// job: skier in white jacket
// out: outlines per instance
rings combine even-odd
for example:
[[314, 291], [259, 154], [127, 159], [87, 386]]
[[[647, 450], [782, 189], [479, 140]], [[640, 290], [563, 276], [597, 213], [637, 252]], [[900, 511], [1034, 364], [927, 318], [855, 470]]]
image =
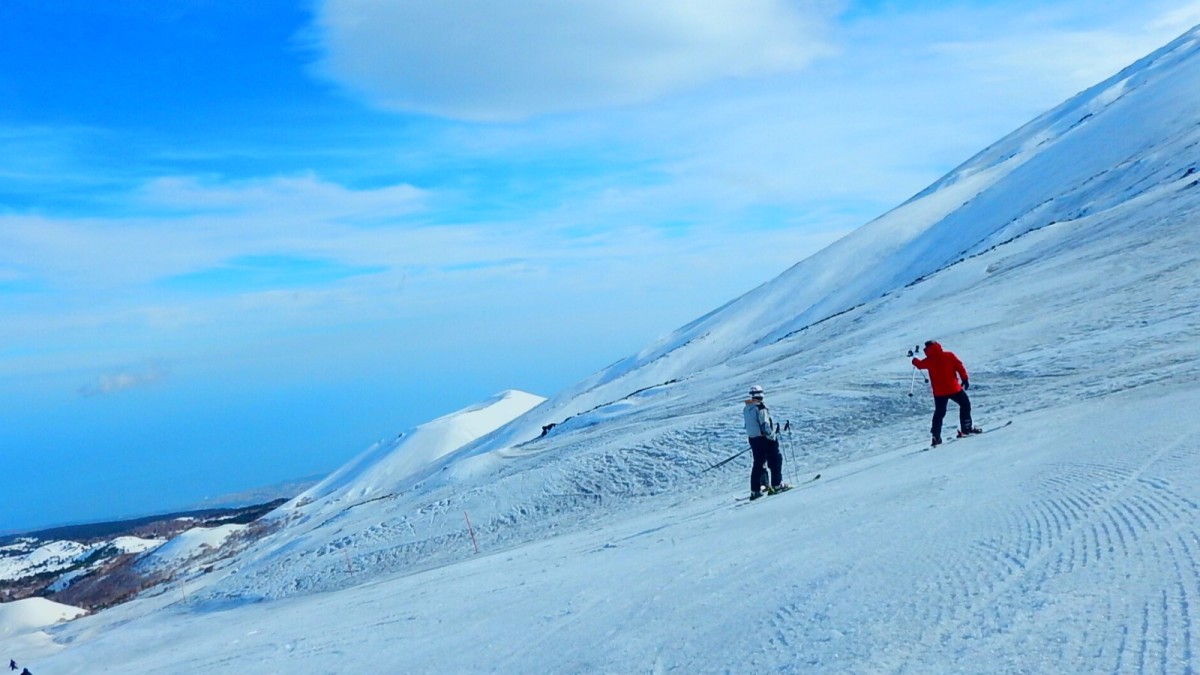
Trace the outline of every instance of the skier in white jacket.
[[[751, 492], [751, 501], [764, 495], [762, 491], [765, 486], [769, 494], [788, 488], [782, 481], [782, 455], [776, 435], [776, 427], [763, 400], [764, 392], [761, 386], [755, 385], [750, 388], [750, 398], [744, 401], [745, 405], [743, 412], [745, 426], [753, 456], [750, 480]], [[765, 479], [769, 469], [769, 484]]]

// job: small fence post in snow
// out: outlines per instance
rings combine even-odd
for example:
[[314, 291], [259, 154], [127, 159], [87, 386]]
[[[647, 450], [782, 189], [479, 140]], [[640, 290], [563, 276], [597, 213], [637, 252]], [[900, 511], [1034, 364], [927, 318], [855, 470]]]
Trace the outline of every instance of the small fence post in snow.
[[476, 554], [479, 554], [479, 549], [474, 531], [470, 520], [467, 511], [464, 511], [464, 515], [468, 528], [474, 548]]

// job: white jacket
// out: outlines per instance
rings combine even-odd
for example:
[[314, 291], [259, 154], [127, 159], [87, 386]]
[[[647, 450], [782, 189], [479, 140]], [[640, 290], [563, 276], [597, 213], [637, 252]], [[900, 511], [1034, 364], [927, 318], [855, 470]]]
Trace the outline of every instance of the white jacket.
[[775, 441], [775, 433], [774, 424], [766, 405], [761, 400], [746, 399], [743, 414], [747, 435], [751, 438], [762, 436]]

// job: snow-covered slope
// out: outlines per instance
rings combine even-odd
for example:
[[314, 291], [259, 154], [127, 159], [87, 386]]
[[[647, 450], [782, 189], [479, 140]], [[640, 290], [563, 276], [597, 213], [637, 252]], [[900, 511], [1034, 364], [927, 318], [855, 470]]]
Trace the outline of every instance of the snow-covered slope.
[[[408, 544], [391, 536], [397, 528], [417, 534], [412, 523], [387, 516], [394, 508], [402, 511], [412, 508], [412, 500], [425, 500], [423, 487], [432, 474], [443, 474], [454, 452], [490, 434], [543, 402], [545, 398], [512, 389], [419, 426], [390, 442], [379, 442], [271, 516], [280, 531], [243, 556], [235, 583], [240, 587], [245, 579], [252, 580], [236, 594], [279, 596], [307, 590], [325, 590], [360, 582], [365, 570], [387, 571], [418, 560], [426, 563], [456, 557], [459, 551], [439, 550], [438, 537], [424, 533]], [[460, 510], [455, 519], [456, 525], [466, 519]], [[260, 577], [271, 580], [258, 587]]]
[[28, 598], [7, 603], [0, 603], [0, 646], [4, 647], [3, 654], [50, 654], [60, 650], [62, 646], [55, 644], [45, 630], [57, 624], [74, 619], [86, 614], [85, 610], [55, 602], [42, 598]]
[[29, 598], [11, 603], [0, 604], [0, 635], [21, 635], [47, 627], [59, 622], [75, 618], [85, 613], [84, 610], [60, 604], [41, 598]]
[[[1200, 597], [1197, 537], [1196, 426], [1175, 427], [1171, 411], [1200, 405], [1200, 393], [1191, 388], [1155, 388], [1023, 415], [1012, 428], [949, 445], [942, 454], [920, 453], [909, 443], [858, 462], [836, 465], [814, 485], [756, 504], [736, 507], [727, 495], [667, 501], [641, 515], [546, 539], [517, 549], [492, 551], [461, 563], [330, 593], [238, 606], [179, 603], [163, 610], [126, 605], [59, 630], [72, 646], [33, 671], [86, 672], [95, 663], [139, 673], [203, 673], [232, 668], [259, 673], [428, 672], [473, 673], [964, 673], [1187, 673], [1196, 666], [1195, 608]], [[1079, 429], [1088, 429], [1104, 442], [1078, 443]]]
[[[67, 649], [40, 662], [57, 673], [118, 666], [139, 672], [207, 672], [232, 666], [256, 672], [707, 672], [918, 673], [1195, 672], [1200, 665], [1200, 419], [1185, 413], [1200, 403], [1200, 121], [1200, 55], [1195, 31], [993, 146], [903, 206], [648, 350], [535, 407], [532, 400], [505, 413], [517, 419], [460, 446], [436, 444], [421, 460], [388, 468], [406, 440], [370, 451], [325, 485], [277, 512], [278, 531], [243, 554], [176, 588], [52, 630]], [[906, 350], [935, 337], [967, 361], [978, 423], [988, 428], [1013, 418], [1014, 425], [924, 453], [931, 405], [925, 384], [912, 380]], [[744, 447], [739, 401], [750, 383], [763, 383], [777, 418], [794, 424], [784, 443], [788, 480], [821, 479], [782, 496], [740, 506], [732, 498], [748, 492], [746, 459], [706, 470]]]
[[509, 389], [478, 404], [426, 423], [390, 442], [380, 442], [297, 498], [299, 502], [358, 500], [389, 494], [414, 473], [428, 469], [437, 460], [495, 430], [544, 401], [542, 397]]
[[623, 397], [636, 390], [688, 376], [778, 340], [806, 326], [876, 298], [992, 246], [1051, 223], [1071, 220], [1118, 206], [1158, 188], [1190, 180], [1197, 165], [1197, 113], [1200, 107], [1194, 92], [1200, 89], [1200, 36], [1194, 30], [1123, 71], [1079, 95], [982, 152], [904, 204], [788, 270], [784, 274], [555, 397], [526, 424], [515, 426], [500, 442], [520, 442], [540, 426]]
[[209, 553], [217, 551], [234, 535], [246, 529], [246, 525], [230, 524], [210, 528], [200, 527], [189, 529], [177, 535], [169, 541], [141, 556], [137, 561], [135, 567], [139, 572], [148, 573], [163, 570], [170, 570], [174, 572], [182, 572], [188, 563], [204, 557]]

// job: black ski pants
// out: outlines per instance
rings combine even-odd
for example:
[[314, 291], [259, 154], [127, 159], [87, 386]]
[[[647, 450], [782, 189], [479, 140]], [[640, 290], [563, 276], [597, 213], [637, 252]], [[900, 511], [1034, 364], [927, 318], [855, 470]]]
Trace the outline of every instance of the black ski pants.
[[[778, 487], [782, 484], [782, 467], [783, 459], [778, 441], [759, 436], [750, 438], [749, 440], [753, 456], [753, 461], [750, 479], [751, 492], [760, 492], [763, 485]], [[768, 469], [770, 482], [765, 481]]]
[[948, 396], [935, 396], [935, 410], [933, 415], [931, 432], [934, 437], [940, 438], [944, 418], [946, 414], [949, 401], [953, 401], [959, 406], [960, 429], [968, 429], [972, 427], [971, 404], [966, 391], [960, 391], [955, 394]]

